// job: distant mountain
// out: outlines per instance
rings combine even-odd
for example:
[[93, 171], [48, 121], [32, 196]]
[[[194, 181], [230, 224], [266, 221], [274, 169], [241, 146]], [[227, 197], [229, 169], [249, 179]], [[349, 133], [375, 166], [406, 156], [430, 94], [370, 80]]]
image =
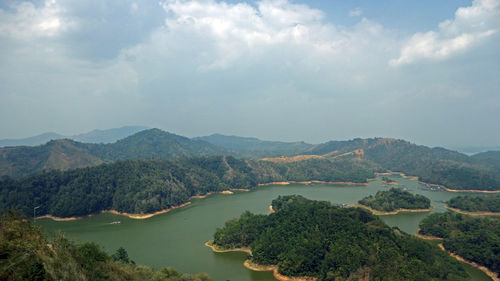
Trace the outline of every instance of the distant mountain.
[[150, 129], [141, 131], [133, 135], [111, 144], [101, 144], [83, 143], [65, 139], [51, 141], [46, 144], [32, 147], [23, 146], [0, 148], [0, 176], [6, 175], [17, 178], [51, 169], [61, 170], [98, 165], [105, 162], [128, 159], [155, 158], [159, 159], [170, 158], [221, 155], [236, 155], [232, 151], [200, 140], [194, 140], [157, 129]]
[[125, 126], [120, 128], [115, 128], [104, 130], [94, 130], [90, 132], [71, 136], [66, 136], [52, 132], [46, 133], [32, 137], [17, 139], [6, 139], [0, 140], [0, 147], [15, 146], [33, 146], [45, 144], [51, 140], [66, 139], [71, 139], [79, 142], [90, 143], [112, 143], [143, 130], [148, 129], [148, 127], [142, 126]]
[[0, 176], [6, 175], [12, 177], [20, 177], [41, 172], [45, 170], [64, 170], [81, 167], [94, 166], [103, 163], [103, 161], [89, 152], [87, 144], [79, 143], [65, 138], [60, 140], [53, 140], [44, 145], [36, 146], [32, 147], [28, 146], [23, 146], [0, 148]]
[[473, 155], [472, 158], [477, 159], [500, 159], [500, 151], [486, 151], [488, 152], [484, 152], [476, 154]]
[[471, 157], [461, 153], [438, 147], [434, 148], [413, 144], [407, 141], [388, 138], [355, 139], [346, 141], [332, 141], [321, 144], [312, 145], [301, 142], [293, 143], [264, 141], [252, 138], [216, 135], [192, 139], [170, 133], [157, 129], [150, 129], [141, 131], [114, 143], [106, 144], [95, 144], [64, 140], [51, 141], [45, 145], [34, 147], [16, 147], [0, 148], [0, 176], [5, 175], [20, 177], [51, 169], [65, 170], [73, 168], [91, 166], [106, 162], [130, 159], [154, 159], [200, 157], [217, 155], [234, 156], [240, 158], [258, 158], [275, 163], [290, 163], [308, 160], [327, 160], [331, 163], [343, 160], [354, 160], [372, 168], [379, 172], [394, 171], [417, 177], [424, 182], [441, 185], [454, 189], [467, 189], [500, 190], [500, 159], [495, 152], [480, 154]]
[[456, 150], [460, 152], [462, 152], [469, 155], [476, 154], [484, 152], [492, 151], [496, 151], [500, 150], [500, 146], [470, 146], [466, 147], [457, 147]]
[[50, 132], [31, 137], [19, 139], [4, 139], [0, 140], [0, 147], [15, 146], [33, 146], [47, 143], [51, 140], [63, 139], [65, 136], [56, 133]]
[[229, 136], [218, 134], [212, 134], [214, 135], [194, 138], [196, 140], [201, 140], [232, 150], [253, 155], [253, 156], [268, 157], [285, 155], [284, 156], [300, 154], [301, 153], [312, 147], [312, 145], [301, 141], [299, 142], [264, 141], [256, 138], [250, 137]]
[[381, 171], [388, 171], [401, 172], [411, 176], [417, 176], [423, 182], [442, 185], [454, 189], [472, 189], [495, 190], [500, 189], [500, 161], [477, 159], [458, 152], [440, 148], [431, 148], [410, 143], [406, 141], [388, 138], [373, 138], [369, 139], [357, 139], [346, 141], [333, 141], [313, 146], [302, 155], [291, 157], [283, 157], [266, 159], [275, 162], [287, 162], [315, 158], [323, 158], [332, 160], [339, 159], [352, 158], [376, 164]]
[[128, 159], [151, 158], [163, 159], [165, 158], [186, 157], [206, 156], [215, 155], [233, 155], [234, 153], [227, 149], [201, 140], [194, 140], [157, 129], [148, 129], [140, 132], [111, 144], [99, 145], [91, 146], [92, 154], [108, 161]]
[[76, 135], [69, 137], [69, 138], [79, 142], [90, 143], [112, 143], [132, 135], [138, 132], [145, 130], [150, 128], [144, 126], [124, 126], [124, 127], [108, 129], [106, 130], [94, 130], [90, 132]]

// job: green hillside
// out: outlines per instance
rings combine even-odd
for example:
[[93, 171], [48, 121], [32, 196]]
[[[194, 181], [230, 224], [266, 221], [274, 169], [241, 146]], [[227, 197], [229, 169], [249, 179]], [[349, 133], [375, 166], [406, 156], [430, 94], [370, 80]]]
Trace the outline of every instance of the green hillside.
[[82, 216], [110, 209], [130, 213], [151, 213], [187, 202], [191, 196], [226, 190], [233, 188], [255, 188], [258, 184], [280, 181], [305, 181], [310, 180], [355, 182], [364, 183], [366, 179], [374, 177], [373, 169], [362, 162], [351, 160], [344, 160], [333, 162], [326, 160], [313, 160], [281, 164], [262, 161], [240, 160], [232, 157], [215, 156], [199, 158], [181, 158], [168, 160], [152, 159], [119, 161], [92, 167], [63, 171], [53, 171], [16, 180], [5, 176], [0, 182], [0, 209], [15, 209], [23, 211], [27, 215], [31, 214], [34, 206], [42, 206], [36, 213], [40, 215], [49, 214], [61, 217]]
[[433, 214], [425, 218], [420, 224], [419, 234], [439, 237], [444, 239], [443, 244], [446, 249], [470, 261], [483, 265], [495, 273], [500, 274], [500, 218], [496, 217], [475, 217], [451, 212], [441, 213]]

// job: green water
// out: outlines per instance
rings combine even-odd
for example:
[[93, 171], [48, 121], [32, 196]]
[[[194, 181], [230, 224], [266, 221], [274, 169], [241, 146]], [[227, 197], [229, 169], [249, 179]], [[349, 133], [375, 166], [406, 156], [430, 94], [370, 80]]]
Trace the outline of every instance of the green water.
[[[391, 188], [377, 180], [370, 182], [369, 186], [349, 186], [318, 184], [305, 185], [293, 184], [284, 186], [276, 185], [261, 187], [249, 192], [238, 192], [232, 195], [215, 194], [203, 199], [194, 199], [191, 205], [143, 220], [137, 220], [122, 216], [110, 214], [102, 214], [74, 221], [56, 222], [49, 219], [40, 219], [36, 221], [49, 232], [61, 230], [74, 240], [82, 242], [92, 241], [104, 246], [110, 254], [120, 247], [124, 247], [135, 262], [158, 268], [166, 266], [173, 266], [186, 273], [206, 272], [216, 281], [275, 281], [271, 272], [255, 272], [244, 267], [243, 262], [248, 254], [238, 252], [224, 253], [215, 253], [203, 244], [211, 238], [217, 227], [222, 227], [225, 221], [238, 216], [246, 210], [256, 213], [268, 213], [271, 201], [280, 195], [300, 194], [310, 199], [325, 200], [335, 203], [356, 203], [360, 198]], [[400, 183], [399, 187], [407, 188], [410, 192], [424, 195], [431, 199], [436, 213], [445, 211], [443, 202], [458, 194], [444, 191], [432, 191], [415, 181], [395, 176], [391, 178]], [[419, 221], [430, 213], [406, 213], [381, 217], [387, 224], [398, 227], [411, 235], [417, 231]], [[467, 270], [475, 281], [490, 280], [484, 273], [467, 265]], [[120, 221], [120, 224], [109, 224], [114, 221]]]

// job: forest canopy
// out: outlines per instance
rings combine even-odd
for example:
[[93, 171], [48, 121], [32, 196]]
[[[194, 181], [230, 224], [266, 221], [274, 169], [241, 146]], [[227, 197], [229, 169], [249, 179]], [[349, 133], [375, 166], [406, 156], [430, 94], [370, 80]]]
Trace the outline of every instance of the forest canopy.
[[433, 214], [425, 218], [420, 224], [419, 234], [434, 236], [443, 238], [443, 246], [448, 250], [468, 260], [473, 261], [488, 268], [494, 272], [500, 273], [500, 218], [496, 217], [474, 217], [449, 211], [445, 213], [439, 213]]
[[278, 265], [280, 274], [291, 276], [313, 276], [321, 280], [402, 280], [467, 280], [467, 275], [461, 264], [433, 245], [388, 226], [379, 218], [360, 208], [340, 208], [323, 201], [312, 201], [297, 195], [279, 197], [271, 202], [275, 213], [268, 215], [256, 215], [249, 212], [243, 213], [240, 218], [227, 221], [224, 227], [217, 230], [214, 235], [214, 245], [226, 249], [231, 248], [250, 247], [252, 252], [251, 260], [258, 264], [271, 264]]
[[449, 207], [471, 212], [500, 212], [500, 195], [493, 196], [458, 196], [450, 199], [447, 203]]

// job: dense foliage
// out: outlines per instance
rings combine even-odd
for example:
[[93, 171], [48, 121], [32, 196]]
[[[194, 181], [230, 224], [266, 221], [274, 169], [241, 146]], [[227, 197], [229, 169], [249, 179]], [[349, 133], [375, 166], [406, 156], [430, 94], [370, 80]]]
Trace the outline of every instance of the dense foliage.
[[495, 196], [458, 196], [450, 199], [447, 204], [451, 207], [471, 212], [500, 212], [500, 194]]
[[422, 195], [416, 194], [415, 195], [401, 189], [397, 188], [391, 188], [390, 190], [384, 191], [378, 191], [375, 196], [370, 195], [358, 201], [358, 203], [379, 211], [384, 211], [388, 212], [400, 209], [426, 209], [430, 208], [430, 199]]
[[329, 202], [312, 201], [296, 195], [280, 197], [272, 202], [275, 213], [268, 215], [256, 215], [246, 212], [239, 218], [228, 221], [222, 229], [218, 229], [214, 235], [214, 245], [224, 248], [250, 247], [252, 251], [252, 261], [261, 264], [275, 264], [279, 266], [279, 273], [290, 276], [314, 276], [321, 280], [387, 280], [466, 280], [467, 276], [461, 264], [433, 245], [388, 226], [375, 216], [360, 208], [343, 208], [332, 206]]
[[425, 218], [420, 224], [419, 234], [428, 235], [444, 238], [443, 244], [446, 249], [466, 259], [485, 266], [491, 270], [498, 273], [500, 272], [500, 218], [490, 217], [476, 217], [450, 212], [433, 214]]
[[130, 262], [125, 250], [121, 247], [121, 257], [127, 256], [127, 259], [113, 259], [95, 243], [76, 244], [60, 234], [50, 241], [45, 238], [42, 229], [34, 226], [25, 218], [15, 213], [9, 212], [0, 218], [0, 280], [93, 280], [97, 281], [104, 280], [132, 280], [181, 281], [207, 281], [211, 280], [206, 274], [186, 275], [171, 268], [166, 268], [159, 270], [154, 270], [148, 267], [136, 265]]
[[260, 183], [289, 180], [298, 181], [312, 180], [366, 182], [367, 178], [373, 177], [373, 170], [357, 161], [346, 160], [333, 162], [326, 160], [313, 160], [282, 164], [261, 161], [239, 160], [232, 157], [214, 156], [212, 157], [164, 160], [156, 159], [119, 161], [109, 164], [66, 171], [52, 171], [16, 180], [5, 176], [0, 182], [0, 209], [17, 209], [28, 215], [32, 215], [34, 206], [41, 206], [36, 211], [37, 215], [49, 214], [60, 217], [81, 216], [112, 209], [117, 211], [131, 213], [149, 213], [161, 210], [187, 202], [191, 196], [200, 195], [235, 188], [253, 188]]

